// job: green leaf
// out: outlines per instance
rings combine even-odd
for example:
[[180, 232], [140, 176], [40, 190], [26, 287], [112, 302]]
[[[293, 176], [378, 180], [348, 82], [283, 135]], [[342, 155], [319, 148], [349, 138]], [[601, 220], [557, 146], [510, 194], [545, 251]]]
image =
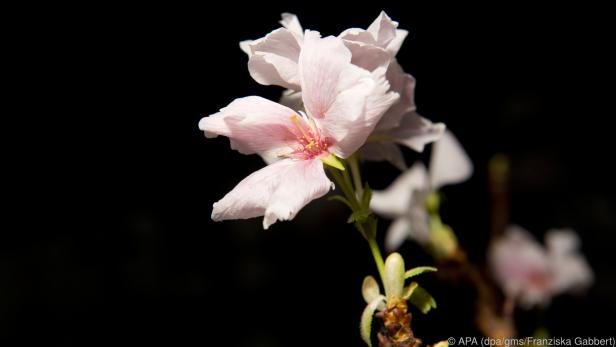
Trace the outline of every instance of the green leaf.
[[347, 199], [340, 195], [335, 195], [330, 197], [329, 196], [328, 200], [333, 201], [338, 201], [343, 203], [346, 205], [351, 209], [352, 209], [352, 205], [351, 204]]
[[362, 295], [367, 304], [374, 300], [374, 298], [378, 297], [380, 295], [380, 291], [379, 286], [377, 282], [373, 276], [367, 276], [364, 280], [362, 286]]
[[416, 267], [405, 272], [405, 279], [407, 279], [418, 275], [427, 272], [436, 272], [438, 268], [427, 266], [419, 266], [421, 267]]
[[[435, 299], [429, 294], [426, 290], [419, 286], [417, 286], [412, 293], [409, 299], [410, 302], [419, 309], [422, 313], [426, 314], [432, 309], [437, 307]], [[415, 283], [417, 282], [412, 282]]]
[[361, 336], [364, 341], [368, 346], [372, 347], [370, 336], [371, 334], [372, 321], [373, 317], [375, 311], [379, 306], [385, 299], [382, 295], [379, 295], [370, 302], [366, 307], [363, 312], [361, 317], [360, 328], [360, 332]]
[[340, 170], [344, 172], [345, 168], [343, 164], [335, 155], [330, 153], [330, 155], [326, 157], [320, 157], [320, 160], [324, 163], [329, 166]]

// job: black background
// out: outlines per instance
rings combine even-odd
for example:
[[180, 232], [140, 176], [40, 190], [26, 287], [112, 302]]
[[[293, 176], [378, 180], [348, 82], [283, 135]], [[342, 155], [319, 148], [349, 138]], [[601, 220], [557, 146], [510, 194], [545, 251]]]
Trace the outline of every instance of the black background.
[[[364, 275], [376, 273], [365, 241], [346, 221], [347, 210], [323, 199], [312, 203], [293, 220], [262, 231], [260, 219], [217, 223], [210, 221], [211, 205], [248, 174], [264, 166], [258, 156], [243, 156], [231, 150], [225, 138], [206, 140], [196, 127], [200, 118], [213, 113], [239, 96], [256, 95], [277, 99], [280, 88], [259, 86], [247, 73], [245, 54], [238, 49], [239, 40], [259, 38], [277, 27], [280, 12], [296, 12], [303, 26], [333, 36], [350, 26], [366, 28], [383, 9], [410, 33], [397, 59], [417, 79], [416, 100], [421, 113], [432, 120], [445, 122], [456, 134], [472, 158], [477, 172], [469, 182], [445, 189], [444, 220], [453, 227], [474, 261], [483, 262], [490, 214], [485, 168], [490, 156], [501, 151], [512, 155], [511, 220], [540, 236], [551, 227], [572, 226], [580, 235], [597, 280], [585, 298], [560, 296], [542, 319], [554, 336], [605, 336], [612, 332], [609, 316], [615, 311], [616, 278], [610, 253], [616, 241], [616, 203], [613, 181], [613, 104], [610, 51], [613, 41], [607, 10], [573, 5], [540, 8], [516, 3], [500, 7], [439, 4], [426, 9], [411, 2], [402, 5], [289, 3], [285, 5], [231, 3], [216, 7], [148, 6], [33, 8], [21, 12], [25, 19], [8, 33], [19, 44], [23, 76], [15, 89], [28, 93], [21, 108], [28, 131], [7, 149], [16, 159], [16, 180], [7, 182], [11, 192], [10, 227], [5, 228], [0, 246], [0, 341], [16, 345], [38, 342], [47, 345], [106, 345], [118, 343], [223, 346], [361, 346], [357, 324], [364, 304], [359, 290]], [[426, 316], [414, 314], [415, 333], [429, 343], [452, 336], [478, 336], [472, 324], [472, 299], [467, 289], [446, 287], [427, 275], [422, 282], [435, 296], [440, 308]], [[375, 189], [384, 188], [398, 173], [387, 164], [367, 164], [363, 173]], [[428, 265], [431, 259], [410, 243], [401, 248], [409, 265]], [[520, 311], [520, 335], [530, 335], [540, 314]], [[408, 160], [429, 158], [407, 151]], [[26, 33], [22, 41], [14, 35]]]

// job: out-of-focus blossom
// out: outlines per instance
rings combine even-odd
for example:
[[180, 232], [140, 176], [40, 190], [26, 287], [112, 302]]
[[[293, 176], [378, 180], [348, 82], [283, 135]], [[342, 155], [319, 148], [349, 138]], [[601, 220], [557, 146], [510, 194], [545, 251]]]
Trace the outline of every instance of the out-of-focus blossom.
[[[352, 54], [352, 63], [369, 71], [386, 68], [386, 76], [392, 91], [400, 95], [399, 100], [390, 107], [380, 121], [361, 154], [364, 159], [377, 161], [386, 160], [402, 170], [406, 169], [406, 164], [398, 145], [403, 145], [419, 152], [423, 151], [425, 145], [434, 141], [441, 136], [446, 127], [441, 123], [433, 123], [417, 114], [414, 99], [415, 78], [405, 72], [394, 58], [409, 32], [398, 28], [398, 23], [392, 20], [384, 11], [375, 20], [367, 29], [352, 28], [343, 31], [339, 36]], [[264, 37], [256, 40], [240, 42], [240, 48], [249, 55], [248, 65], [251, 76], [258, 82], [265, 85], [277, 85], [288, 88], [283, 94], [280, 103], [294, 109], [301, 109], [303, 106], [298, 74], [298, 58], [304, 38], [301, 25], [295, 14], [283, 13], [281, 23], [283, 27], [275, 30]]]
[[361, 147], [385, 111], [399, 96], [390, 91], [382, 68], [371, 72], [351, 64], [351, 54], [340, 38], [333, 37], [321, 38], [318, 32], [306, 31], [297, 64], [298, 72], [297, 80], [303, 91], [302, 98], [306, 113], [254, 96], [237, 99], [217, 113], [201, 119], [199, 126], [209, 138], [222, 135], [230, 138], [232, 148], [244, 154], [259, 153], [269, 165], [245, 178], [230, 192], [213, 206], [212, 220], [240, 219], [264, 216], [263, 225], [265, 229], [278, 220], [290, 220], [310, 201], [326, 194], [334, 186], [324, 173], [323, 162], [342, 168], [336, 157], [347, 158]]
[[424, 245], [428, 244], [439, 239], [449, 239], [433, 233], [436, 232], [447, 232], [446, 226], [440, 224], [440, 219], [436, 220], [431, 219], [429, 210], [437, 197], [435, 193], [442, 186], [459, 183], [468, 179], [472, 175], [473, 169], [472, 163], [451, 131], [446, 131], [440, 139], [434, 143], [431, 156], [429, 173], [421, 162], [416, 163], [408, 170], [402, 174], [386, 189], [382, 191], [374, 191], [370, 206], [373, 211], [386, 217], [393, 219], [386, 236], [385, 244], [388, 249], [393, 250], [398, 248], [408, 237]]
[[507, 297], [513, 300], [524, 308], [530, 308], [537, 305], [547, 305], [553, 296], [570, 291], [582, 289], [589, 286], [593, 280], [593, 272], [584, 257], [578, 250], [580, 241], [577, 235], [570, 229], [548, 231], [545, 237], [547, 247], [543, 247], [525, 230], [518, 226], [510, 226], [505, 232], [504, 236], [493, 243], [489, 250], [489, 261], [493, 276], [504, 292]]

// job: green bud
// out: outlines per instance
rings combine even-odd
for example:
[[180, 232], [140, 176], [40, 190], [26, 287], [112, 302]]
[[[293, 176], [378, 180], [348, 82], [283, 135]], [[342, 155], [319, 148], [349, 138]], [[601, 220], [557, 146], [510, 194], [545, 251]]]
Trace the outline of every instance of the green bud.
[[363, 282], [362, 289], [362, 295], [367, 304], [371, 302], [377, 297], [380, 295], [379, 285], [373, 276], [366, 276]]
[[403, 257], [398, 253], [392, 253], [386, 258], [384, 269], [384, 286], [385, 294], [388, 300], [388, 301], [393, 298], [398, 298], [402, 297], [404, 284], [405, 268]]

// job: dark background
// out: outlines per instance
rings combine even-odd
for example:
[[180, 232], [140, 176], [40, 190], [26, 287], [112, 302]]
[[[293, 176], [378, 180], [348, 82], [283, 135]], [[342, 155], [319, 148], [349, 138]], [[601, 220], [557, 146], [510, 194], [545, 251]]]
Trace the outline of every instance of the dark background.
[[[490, 210], [485, 168], [490, 156], [503, 151], [512, 157], [511, 219], [541, 237], [548, 228], [568, 226], [578, 231], [597, 280], [585, 297], [559, 296], [542, 320], [554, 336], [605, 336], [612, 332], [609, 316], [615, 312], [616, 279], [611, 251], [616, 241], [616, 203], [613, 179], [613, 83], [611, 78], [613, 37], [607, 9], [561, 5], [543, 8], [521, 4], [499, 7], [439, 4], [428, 9], [409, 2], [402, 5], [289, 3], [285, 5], [231, 3], [215, 8], [173, 6], [32, 8], [21, 13], [26, 19], [9, 33], [28, 32], [23, 42], [23, 89], [31, 93], [23, 107], [29, 132], [10, 148], [23, 172], [7, 184], [12, 192], [8, 220], [17, 222], [3, 232], [0, 247], [0, 341], [14, 346], [36, 342], [54, 345], [164, 344], [194, 346], [362, 346], [357, 326], [364, 304], [359, 290], [364, 276], [376, 273], [366, 243], [346, 221], [347, 211], [339, 204], [322, 199], [302, 210], [295, 220], [261, 231], [261, 219], [215, 223], [210, 220], [211, 206], [243, 178], [264, 165], [257, 156], [243, 156], [229, 149], [227, 139], [206, 140], [197, 127], [197, 121], [242, 96], [259, 95], [276, 100], [281, 89], [257, 85], [248, 75], [245, 55], [238, 47], [239, 40], [259, 38], [278, 27], [279, 12], [297, 13], [304, 27], [335, 35], [351, 26], [366, 28], [383, 9], [410, 33], [397, 59], [417, 80], [416, 99], [420, 113], [435, 121], [443, 121], [454, 131], [472, 158], [477, 172], [469, 182], [445, 189], [444, 221], [453, 226], [472, 259], [482, 263], [488, 236]], [[427, 275], [421, 283], [435, 295], [440, 308], [426, 316], [414, 314], [415, 334], [430, 343], [450, 336], [478, 335], [472, 324], [472, 299], [467, 289], [446, 287]], [[398, 173], [387, 164], [367, 164], [363, 172], [374, 188], [384, 188]], [[407, 243], [402, 250], [409, 265], [430, 265], [430, 260], [419, 248]], [[528, 336], [539, 319], [537, 312], [519, 312], [521, 336]], [[12, 148], [28, 148], [27, 155], [15, 154]], [[407, 151], [408, 159], [427, 158]]]

